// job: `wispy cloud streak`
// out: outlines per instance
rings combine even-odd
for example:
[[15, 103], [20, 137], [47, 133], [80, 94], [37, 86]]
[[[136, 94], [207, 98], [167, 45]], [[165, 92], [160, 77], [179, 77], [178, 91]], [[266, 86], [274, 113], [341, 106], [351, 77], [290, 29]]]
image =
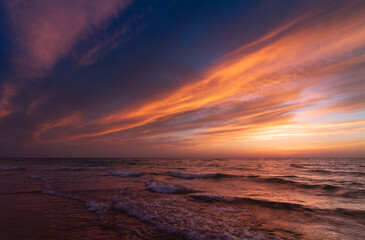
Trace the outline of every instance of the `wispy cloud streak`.
[[[176, 138], [182, 142], [188, 138], [208, 143], [212, 138], [216, 142], [230, 141], [240, 135], [240, 140], [259, 132], [266, 132], [281, 127], [290, 133], [290, 127], [295, 121], [296, 112], [328, 100], [333, 100], [335, 105], [343, 111], [361, 109], [365, 106], [361, 98], [364, 88], [362, 84], [355, 90], [349, 86], [357, 81], [363, 81], [359, 73], [350, 79], [335, 81], [336, 76], [363, 67], [365, 58], [365, 21], [363, 17], [364, 5], [353, 2], [334, 12], [327, 13], [324, 8], [320, 11], [308, 12], [260, 39], [229, 54], [216, 65], [206, 71], [205, 77], [195, 80], [159, 99], [120, 110], [90, 122], [81, 121], [74, 125], [60, 125], [56, 127], [44, 127], [38, 134], [40, 141], [99, 141], [134, 139], [141, 141]], [[329, 91], [343, 91], [350, 96], [344, 101], [338, 103]], [[319, 95], [311, 97], [311, 89], [331, 83], [332, 88], [323, 88]], [[309, 125], [300, 125], [301, 130], [295, 133], [316, 134]], [[343, 90], [347, 85], [349, 89]], [[270, 136], [276, 131], [271, 131]]]
[[[32, 1], [18, 0], [5, 0], [5, 4], [8, 10], [8, 18], [13, 40], [15, 44], [11, 61], [14, 71], [12, 76], [5, 80], [0, 92], [0, 108], [1, 116], [5, 116], [12, 112], [12, 107], [8, 106], [11, 97], [21, 93], [25, 81], [37, 81], [41, 78], [50, 73], [55, 64], [61, 59], [72, 53], [77, 42], [84, 40], [107, 25], [109, 20], [118, 15], [132, 1], [126, 0], [64, 0], [60, 1], [54, 0], [36, 0]], [[82, 64], [90, 64], [107, 53], [104, 52], [114, 48], [111, 44], [117, 45], [117, 40], [114, 35], [112, 40], [106, 40], [98, 43], [79, 57]], [[103, 50], [96, 51], [95, 48], [101, 48], [103, 45]], [[12, 84], [12, 95], [9, 88]]]
[[[185, 77], [171, 80], [170, 85], [148, 91], [154, 79], [169, 77], [176, 70], [167, 64], [170, 52], [160, 57], [148, 55], [149, 47], [143, 48], [143, 39], [134, 45], [135, 49], [123, 49], [131, 57], [123, 61], [123, 66], [109, 59], [108, 64], [101, 64], [99, 71], [111, 76], [105, 79], [99, 74], [92, 91], [82, 91], [88, 87], [75, 84], [77, 90], [73, 91], [64, 87], [60, 90], [74, 94], [67, 101], [77, 100], [79, 95], [85, 94], [77, 107], [67, 102], [59, 112], [55, 111], [41, 121], [37, 120], [43, 114], [36, 113], [36, 109], [49, 109], [52, 104], [43, 104], [49, 96], [55, 95], [53, 106], [58, 103], [63, 95], [58, 92], [57, 85], [49, 92], [44, 93], [28, 106], [26, 113], [37, 122], [30, 131], [35, 145], [42, 146], [62, 144], [86, 148], [90, 146], [108, 146], [114, 149], [140, 146], [145, 153], [154, 149], [171, 148], [171, 153], [184, 152], [214, 155], [218, 152], [241, 154], [246, 151], [253, 154], [265, 152], [278, 153], [285, 150], [294, 153], [306, 153], [312, 145], [315, 153], [334, 150], [343, 140], [345, 149], [360, 149], [365, 140], [361, 135], [365, 133], [365, 87], [364, 83], [365, 49], [365, 5], [362, 1], [340, 2], [313, 4], [293, 17], [269, 30], [244, 45], [236, 46], [218, 59], [212, 59], [209, 66], [199, 70], [199, 74], [175, 74]], [[117, 49], [120, 43], [127, 39], [130, 32], [139, 32], [126, 25], [118, 25], [117, 30], [87, 41], [103, 28], [128, 5], [129, 1], [108, 0], [47, 1], [39, 0], [32, 2], [18, 0], [7, 2], [19, 51], [13, 62], [20, 67], [19, 74], [35, 79], [50, 72], [60, 60], [69, 57], [74, 67], [89, 69], [92, 73], [81, 72], [75, 79], [82, 74], [87, 75], [83, 81], [86, 86], [97, 70], [91, 67], [113, 49]], [[0, 117], [9, 115], [13, 109], [8, 107], [17, 89], [5, 81], [2, 90], [4, 94], [0, 101]], [[182, 36], [171, 37], [170, 41], [188, 41], [196, 36], [190, 32]], [[98, 93], [101, 85], [104, 92], [102, 100], [95, 100], [93, 94]], [[146, 56], [153, 64], [141, 69]], [[85, 42], [89, 42], [79, 51], [74, 50]], [[156, 37], [150, 44], [160, 44]], [[147, 26], [146, 37], [150, 33]], [[92, 104], [86, 106], [89, 100]]]
[[18, 59], [22, 64], [29, 65], [36, 70], [42, 70], [52, 67], [58, 59], [68, 54], [76, 42], [86, 37], [102, 26], [112, 17], [118, 14], [120, 10], [126, 7], [129, 1], [111, 0], [104, 1], [96, 0], [70, 0], [56, 1], [52, 0], [48, 1], [44, 0], [29, 1], [17, 0], [15, 1], [6, 1], [8, 7], [10, 12], [10, 16], [13, 27], [16, 40], [19, 45]]

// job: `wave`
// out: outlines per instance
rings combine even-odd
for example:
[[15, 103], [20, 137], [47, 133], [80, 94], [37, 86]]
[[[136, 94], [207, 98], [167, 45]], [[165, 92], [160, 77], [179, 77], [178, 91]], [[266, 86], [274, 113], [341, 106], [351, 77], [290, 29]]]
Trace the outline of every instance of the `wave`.
[[298, 168], [303, 168], [307, 169], [308, 167], [319, 166], [323, 166], [322, 164], [308, 163], [294, 163], [290, 164], [291, 167]]
[[297, 178], [297, 176], [293, 175], [286, 175], [281, 177], [292, 178]]
[[[365, 219], [365, 211], [361, 210], [344, 209], [340, 208], [334, 209], [325, 209], [313, 208], [296, 203], [280, 202], [243, 197], [244, 198], [234, 197], [230, 198], [218, 195], [202, 194], [190, 194], [189, 196], [193, 197], [196, 200], [206, 202], [223, 202], [233, 204], [237, 204], [241, 203], [246, 204], [253, 204], [272, 209], [284, 210], [288, 210], [300, 212], [320, 212], [328, 214], [340, 214], [350, 216], [356, 218]], [[363, 191], [358, 194], [364, 194]]]
[[307, 170], [308, 172], [317, 173], [326, 174], [330, 174], [334, 173], [334, 172], [327, 170], [319, 169], [316, 169], [312, 170]]
[[314, 209], [307, 208], [302, 205], [294, 203], [282, 202], [271, 201], [256, 199], [245, 197], [227, 197], [219, 195], [213, 194], [200, 193], [196, 194], [192, 194], [188, 194], [190, 196], [196, 200], [206, 202], [215, 202], [236, 203], [242, 203], [246, 204], [246, 203], [259, 205], [264, 207], [276, 209], [295, 210], [308, 210], [312, 211]]
[[347, 175], [364, 176], [365, 176], [365, 173], [363, 172], [357, 172], [341, 171], [334, 171], [319, 169], [314, 169], [312, 170], [307, 170], [307, 172], [315, 173], [326, 174], [334, 174]]
[[208, 173], [204, 174], [186, 173], [176, 172], [172, 172], [171, 175], [173, 177], [188, 179], [201, 178], [216, 178], [214, 179], [223, 178], [227, 178], [238, 177], [233, 175], [228, 174], [218, 173]]
[[51, 183], [48, 179], [41, 176], [37, 175], [34, 173], [29, 176], [29, 177], [34, 180], [39, 180], [44, 182], [42, 194], [49, 195], [53, 195], [57, 196], [71, 199], [80, 201], [84, 201], [81, 198], [64, 193], [58, 192], [52, 188], [52, 184]]
[[226, 202], [230, 203], [235, 201], [238, 199], [235, 197], [227, 197], [213, 194], [201, 193], [192, 193], [194, 194], [189, 194], [192, 198], [205, 201], [212, 202], [216, 201], [219, 202]]
[[352, 175], [365, 176], [365, 172], [345, 172]]
[[47, 181], [49, 180], [41, 176], [37, 175], [34, 173], [32, 173], [29, 177], [30, 179], [43, 181], [44, 183], [44, 188], [45, 190], [49, 190], [51, 187], [51, 185], [49, 181]]
[[55, 171], [53, 172], [64, 171], [80, 171], [91, 170], [93, 169], [81, 168], [75, 168], [66, 167], [62, 168], [58, 168], [44, 169], [25, 169], [26, 171], [30, 171], [34, 172], [32, 171], [43, 172], [51, 172]]
[[261, 181], [271, 183], [287, 184], [297, 184], [297, 182], [290, 180], [283, 179], [278, 177], [273, 177], [271, 178], [260, 178]]
[[246, 177], [251, 178], [258, 178], [260, 176], [256, 175], [249, 175]]
[[110, 207], [109, 204], [102, 202], [90, 201], [88, 201], [87, 200], [86, 205], [89, 211], [95, 212], [98, 216], [103, 216], [105, 213], [109, 208]]
[[64, 197], [63, 196], [63, 195], [51, 189], [51, 184], [49, 180], [43, 177], [33, 174], [29, 176], [31, 177], [30, 178], [34, 180], [39, 180], [44, 182], [44, 187], [43, 185], [44, 191], [43, 189], [42, 194], [49, 195], [55, 195]]
[[280, 184], [285, 185], [291, 185], [296, 187], [305, 188], [314, 188], [331, 191], [337, 190], [340, 188], [338, 187], [333, 185], [325, 184], [310, 184], [302, 183], [291, 180], [289, 180], [277, 177], [272, 177], [274, 178], [258, 178], [257, 180], [262, 182]]
[[365, 190], [355, 190], [353, 191], [349, 191], [344, 193], [340, 195], [341, 197], [352, 198], [364, 198], [365, 200]]
[[269, 208], [275, 209], [290, 210], [302, 211], [305, 210], [309, 211], [313, 211], [313, 209], [302, 206], [304, 205], [293, 203], [283, 202], [269, 201], [256, 199], [248, 198], [240, 198], [236, 201], [240, 202], [254, 204]]
[[[65, 198], [83, 202], [86, 202], [86, 207], [87, 207], [89, 211], [95, 212], [98, 216], [102, 217], [109, 208], [110, 207], [107, 203], [92, 201], [87, 201], [77, 196], [71, 195], [66, 193], [58, 192], [51, 188], [51, 184], [49, 180], [41, 176], [37, 175], [33, 173], [30, 177], [32, 179], [36, 180], [40, 180], [44, 182], [44, 189], [43, 191], [39, 191], [25, 192], [26, 193], [41, 193], [45, 195], [51, 195]], [[23, 194], [23, 192], [18, 192], [20, 193], [15, 193], [18, 194]]]
[[58, 168], [40, 169], [34, 169], [28, 168], [30, 169], [24, 168], [20, 168], [20, 170], [23, 170], [31, 172], [54, 172], [71, 171], [103, 171], [110, 170], [110, 168], [94, 167], [61, 167], [63, 168]]
[[158, 193], [173, 194], [184, 194], [188, 193], [197, 192], [192, 190], [191, 190], [179, 185], [172, 184], [160, 182], [153, 179], [150, 179], [150, 180], [146, 182], [146, 189], [150, 191]]
[[11, 195], [26, 194], [38, 194], [43, 192], [41, 191], [19, 191], [17, 192], [6, 192], [0, 193], [0, 195]]
[[340, 214], [346, 215], [354, 218], [359, 218], [361, 220], [365, 219], [365, 211], [361, 210], [354, 210], [348, 209], [338, 208], [334, 210], [335, 213]]
[[122, 177], [139, 177], [145, 174], [142, 172], [111, 172], [112, 175]]
[[[339, 187], [333, 185], [325, 184], [323, 185], [316, 185], [320, 188], [320, 189], [325, 190], [334, 191], [339, 189]], [[313, 185], [313, 186], [317, 186], [315, 185]]]
[[114, 200], [114, 209], [155, 227], [158, 229], [175, 236], [179, 239], [197, 240], [226, 239], [251, 239], [262, 240], [266, 239], [277, 240], [281, 238], [267, 233], [260, 232], [243, 224], [242, 216], [242, 212], [228, 212], [232, 215], [229, 220], [223, 217], [221, 211], [210, 209], [210, 211], [204, 211], [200, 205], [188, 201], [184, 198], [180, 196], [166, 196], [158, 198], [142, 198], [139, 194], [135, 195], [123, 194], [120, 198]]
[[71, 168], [68, 167], [64, 168], [60, 168], [45, 170], [43, 171], [83, 171], [87, 169], [85, 168]]
[[290, 164], [291, 167], [298, 168], [304, 168], [306, 167], [302, 164]]
[[14, 166], [12, 167], [2, 167], [1, 166], [0, 171], [26, 171], [27, 169], [20, 167]]

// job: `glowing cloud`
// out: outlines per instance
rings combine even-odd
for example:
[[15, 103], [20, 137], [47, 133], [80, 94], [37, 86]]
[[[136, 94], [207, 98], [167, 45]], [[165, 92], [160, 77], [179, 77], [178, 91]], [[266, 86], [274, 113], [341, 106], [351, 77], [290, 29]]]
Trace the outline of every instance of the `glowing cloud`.
[[[287, 151], [294, 154], [306, 153], [312, 145], [315, 154], [330, 150], [339, 145], [342, 139], [351, 144], [343, 145], [347, 150], [360, 148], [365, 140], [359, 136], [365, 132], [364, 70], [365, 62], [365, 6], [362, 2], [353, 1], [346, 3], [337, 3], [330, 8], [324, 4], [318, 4], [315, 8], [304, 11], [251, 42], [237, 48], [214, 62], [192, 78], [183, 79], [169, 90], [143, 97], [121, 107], [102, 108], [81, 111], [74, 110], [40, 123], [34, 133], [37, 145], [65, 143], [76, 146], [101, 145], [111, 146], [115, 149], [133, 144], [149, 149], [172, 146], [176, 149], [189, 149], [191, 153], [211, 153], [222, 152], [236, 154], [280, 153]], [[57, 61], [71, 52], [75, 43], [85, 38], [122, 10], [128, 3], [114, 0], [102, 4], [98, 1], [72, 1], [73, 6], [69, 12], [71, 1], [56, 2], [39, 0], [32, 4], [21, 1], [8, 1], [9, 9], [13, 9], [12, 18], [19, 45], [27, 56], [20, 61], [32, 60], [30, 69], [37, 71], [52, 68]], [[76, 58], [79, 65], [93, 64], [98, 57], [106, 55], [100, 51], [116, 48], [115, 42], [126, 32], [127, 28], [121, 28], [104, 42], [99, 42]], [[39, 15], [35, 18], [32, 8], [40, 9]], [[341, 136], [336, 142], [330, 139], [334, 134]], [[4, 97], [0, 106], [5, 106], [8, 102]], [[341, 114], [340, 118], [334, 118], [332, 114]], [[9, 114], [4, 109], [0, 114]], [[350, 112], [358, 115], [349, 117]]]
[[[111, 114], [96, 121], [85, 123], [81, 122], [75, 125], [55, 128], [46, 127], [38, 134], [40, 141], [69, 141], [79, 139], [94, 139], [98, 137], [102, 139], [126, 139], [155, 139], [173, 136], [182, 141], [187, 137], [198, 139], [206, 144], [210, 141], [219, 142], [231, 141], [241, 134], [241, 139], [248, 135], [266, 131], [270, 137], [275, 136], [275, 131], [269, 129], [286, 128], [286, 136], [292, 135], [290, 128], [294, 122], [295, 111], [332, 98], [322, 91], [321, 97], [312, 98], [303, 90], [312, 88], [318, 85], [319, 81], [330, 82], [331, 78], [364, 63], [365, 20], [362, 16], [363, 9], [354, 12], [352, 6], [351, 15], [349, 10], [345, 8], [336, 12], [336, 16], [342, 16], [342, 21], [338, 22], [333, 15], [319, 17], [321, 21], [313, 25], [311, 18], [319, 18], [317, 13], [308, 13], [295, 19], [291, 23], [279, 28], [256, 42], [243, 47], [224, 57], [220, 63], [207, 71], [205, 77], [192, 82], [180, 88], [163, 98], [137, 106], [133, 106]], [[315, 134], [308, 125], [300, 125], [305, 130], [295, 131], [294, 135], [301, 134]], [[364, 102], [358, 102], [356, 108], [364, 108]], [[282, 136], [280, 132], [276, 133], [277, 137]], [[351, 82], [351, 78], [345, 81]], [[191, 133], [181, 134], [188, 131]]]

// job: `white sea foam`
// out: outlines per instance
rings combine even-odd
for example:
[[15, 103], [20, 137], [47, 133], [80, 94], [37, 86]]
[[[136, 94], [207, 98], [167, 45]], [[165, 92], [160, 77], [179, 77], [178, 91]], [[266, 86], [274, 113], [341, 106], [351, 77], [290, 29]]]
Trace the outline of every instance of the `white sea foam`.
[[194, 204], [182, 196], [170, 195], [164, 195], [163, 197], [155, 198], [142, 197], [138, 194], [122, 193], [118, 199], [114, 199], [114, 209], [122, 211], [126, 214], [129, 215], [169, 233], [183, 236], [187, 239], [195, 240], [196, 239], [202, 240], [207, 239], [251, 239], [255, 240], [270, 239], [277, 240], [281, 238], [271, 235], [265, 234], [244, 225], [244, 221], [241, 212], [224, 212], [211, 209], [205, 209], [199, 204]]
[[180, 193], [185, 193], [192, 192], [192, 191], [182, 186], [166, 183], [160, 182], [153, 179], [150, 179], [150, 180], [146, 182], [146, 189], [147, 189], [153, 192], [169, 194]]
[[37, 175], [34, 173], [32, 173], [29, 177], [32, 179], [36, 180], [40, 180], [44, 182], [44, 191], [42, 192], [46, 192], [51, 191], [51, 185], [49, 181], [47, 181], [49, 180], [41, 176]]
[[106, 212], [109, 207], [109, 205], [108, 204], [103, 202], [87, 201], [86, 203], [86, 207], [87, 205], [89, 211], [97, 212], [96, 213], [97, 215], [102, 216], [103, 216], [105, 212]]
[[83, 201], [82, 199], [76, 196], [73, 196], [69, 194], [58, 192], [53, 189], [52, 190], [52, 185], [50, 181], [46, 178], [38, 175], [34, 173], [32, 173], [29, 177], [32, 179], [36, 180], [40, 180], [44, 182], [44, 187], [43, 185], [44, 191], [43, 189], [42, 194], [49, 195], [53, 195], [70, 199], [81, 201]]
[[45, 179], [40, 176], [33, 173], [33, 175], [32, 173], [29, 177], [34, 180], [40, 180], [45, 181]]
[[43, 189], [42, 194], [49, 195], [55, 195], [62, 196], [60, 194], [52, 190], [44, 190]]
[[111, 172], [112, 175], [122, 177], [139, 177], [143, 175], [145, 173], [141, 172]]
[[85, 202], [86, 201], [81, 198], [76, 196], [75, 196], [65, 193], [58, 192], [53, 190], [44, 190], [42, 193], [42, 194], [47, 195], [52, 195], [65, 198], [74, 200], [79, 201]]
[[43, 194], [50, 195], [59, 195], [60, 197], [60, 194], [55, 191], [51, 189], [51, 184], [48, 179], [45, 178], [41, 176], [37, 175], [34, 173], [29, 176], [29, 177], [34, 180], [40, 180], [44, 182], [44, 190], [42, 192]]

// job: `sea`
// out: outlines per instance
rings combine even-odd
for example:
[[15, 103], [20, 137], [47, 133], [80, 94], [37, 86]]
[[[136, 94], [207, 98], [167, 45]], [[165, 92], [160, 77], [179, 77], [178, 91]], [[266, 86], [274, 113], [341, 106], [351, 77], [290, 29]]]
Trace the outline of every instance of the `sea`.
[[365, 239], [365, 158], [262, 158], [240, 159], [166, 159], [162, 158], [48, 159], [0, 159], [0, 240], [29, 239], [205, 239], [253, 239], [257, 240], [270, 239], [336, 239], [340, 240]]

